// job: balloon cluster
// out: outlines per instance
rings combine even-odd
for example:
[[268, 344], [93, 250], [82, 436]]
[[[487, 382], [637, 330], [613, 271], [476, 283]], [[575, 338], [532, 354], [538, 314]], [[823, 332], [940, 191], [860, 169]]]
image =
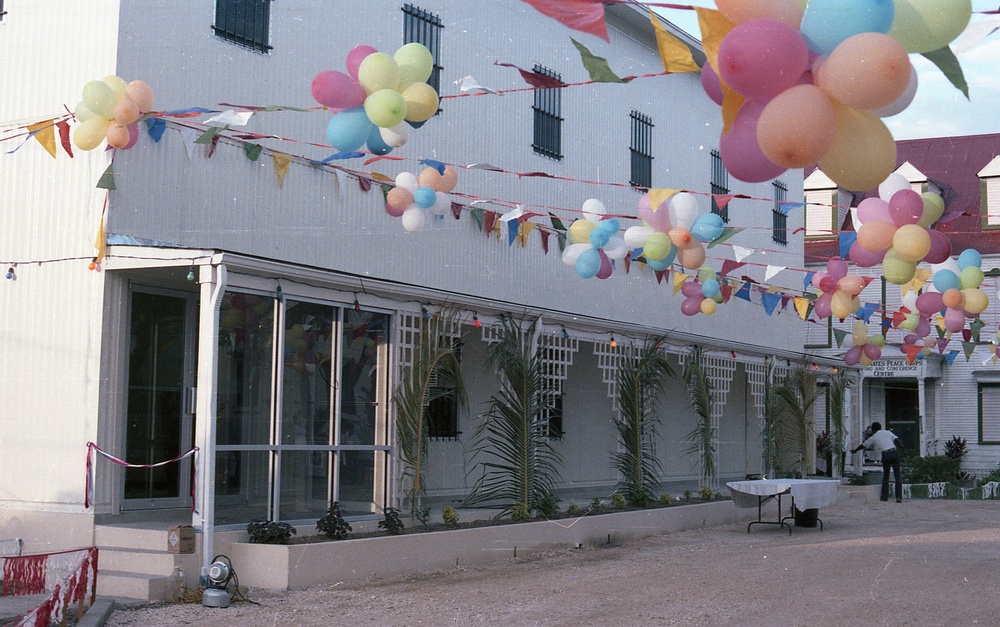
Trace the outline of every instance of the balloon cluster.
[[867, 198], [860, 203], [857, 210], [857, 240], [852, 244], [849, 254], [851, 261], [862, 267], [870, 267], [880, 262], [886, 280], [894, 284], [903, 285], [912, 279], [916, 270], [916, 264], [922, 261], [934, 264], [942, 263], [950, 257], [952, 248], [950, 241], [942, 232], [928, 228], [942, 216], [944, 204], [940, 196], [931, 192], [919, 194], [907, 187], [893, 191], [892, 178], [880, 185], [880, 196], [888, 196], [888, 201], [880, 197]]
[[638, 210], [643, 225], [626, 229], [624, 240], [629, 249], [640, 250], [648, 266], [657, 271], [668, 269], [675, 259], [686, 269], [699, 269], [704, 263], [706, 254], [703, 244], [719, 238], [724, 231], [724, 223], [719, 215], [712, 213], [702, 213], [694, 196], [683, 191], [674, 195], [654, 208], [647, 193], [639, 199]]
[[720, 143], [720, 152], [727, 170], [740, 180], [756, 182], [768, 181], [790, 168], [802, 168], [815, 164], [838, 185], [855, 191], [873, 188], [895, 168], [896, 151], [893, 136], [881, 119], [904, 111], [915, 95], [918, 79], [907, 54], [935, 51], [945, 47], [964, 30], [971, 16], [971, 0], [776, 0], [768, 3], [749, 0], [717, 0], [718, 11], [736, 25], [722, 38], [715, 67], [705, 63], [701, 80], [707, 94], [721, 106], [727, 86], [742, 103]]
[[418, 124], [429, 119], [436, 113], [439, 101], [437, 92], [427, 82], [433, 70], [433, 57], [425, 46], [415, 42], [404, 45], [392, 55], [379, 52], [373, 47], [364, 45], [356, 47], [348, 53], [346, 60], [347, 73], [330, 70], [320, 72], [312, 79], [311, 92], [317, 102], [336, 111], [327, 128], [327, 140], [339, 151], [354, 151], [366, 145], [369, 151], [375, 154], [384, 155], [405, 144], [409, 133], [405, 123]]
[[457, 172], [450, 167], [445, 167], [441, 170], [428, 166], [418, 176], [408, 172], [402, 172], [395, 178], [395, 187], [388, 191], [386, 198], [386, 212], [395, 217], [401, 217], [405, 231], [414, 232], [422, 230], [426, 224], [429, 213], [436, 216], [444, 216], [451, 208], [451, 199], [449, 194], [457, 184]]
[[[934, 272], [932, 281], [935, 289], [940, 295], [940, 305], [934, 312], [944, 308], [944, 328], [950, 332], [959, 332], [964, 328], [966, 318], [975, 318], [989, 307], [989, 297], [980, 289], [984, 276], [981, 266], [982, 260], [981, 254], [974, 249], [967, 249], [958, 256], [957, 270], [947, 267], [941, 267]], [[933, 292], [921, 295], [935, 300], [928, 303], [926, 307], [933, 307], [937, 302], [936, 297], [929, 297]]]
[[849, 347], [844, 357], [846, 365], [853, 366], [859, 363], [866, 367], [881, 357], [881, 351], [885, 344], [885, 336], [881, 334], [869, 335], [867, 326], [861, 319], [854, 322], [852, 335], [843, 344]]
[[680, 291], [686, 297], [681, 305], [681, 311], [684, 315], [693, 316], [699, 313], [710, 315], [716, 312], [717, 306], [723, 302], [718, 274], [710, 266], [704, 266], [698, 271], [697, 281], [685, 282]]
[[846, 261], [839, 259], [832, 259], [827, 262], [827, 272], [816, 272], [812, 278], [812, 284], [822, 292], [814, 304], [814, 310], [820, 319], [832, 316], [843, 320], [862, 307], [858, 296], [865, 286], [864, 277], [857, 275], [849, 275]]
[[73, 143], [80, 149], [85, 151], [95, 149], [105, 138], [111, 147], [123, 149], [131, 148], [139, 139], [138, 121], [143, 114], [152, 110], [154, 96], [152, 88], [143, 81], [137, 80], [127, 83], [120, 77], [111, 74], [100, 81], [94, 80], [89, 82], [83, 87], [82, 100], [75, 109], [75, 117], [80, 124], [73, 132]]
[[582, 210], [583, 218], [575, 220], [570, 226], [567, 232], [567, 238], [570, 243], [563, 252], [562, 259], [565, 264], [574, 268], [581, 278], [593, 278], [606, 279], [613, 273], [612, 261], [624, 258], [630, 250], [622, 237], [618, 235], [620, 227], [619, 219], [606, 217], [606, 209], [602, 202], [596, 199], [588, 199], [583, 203]]

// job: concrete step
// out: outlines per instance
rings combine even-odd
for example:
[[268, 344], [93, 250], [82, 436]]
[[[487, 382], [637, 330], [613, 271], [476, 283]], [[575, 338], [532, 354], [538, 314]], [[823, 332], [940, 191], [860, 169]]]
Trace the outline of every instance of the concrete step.
[[200, 560], [197, 554], [173, 554], [162, 551], [155, 551], [147, 549], [136, 549], [116, 547], [99, 547], [99, 563], [101, 570], [118, 571], [152, 575], [171, 576], [177, 567], [183, 570], [189, 586], [197, 581], [197, 573], [200, 569]]
[[161, 601], [168, 600], [171, 592], [171, 577], [109, 570], [101, 568], [97, 580], [97, 595], [104, 597], [122, 597], [144, 601]]
[[125, 526], [95, 525], [95, 543], [98, 547], [141, 549], [156, 551], [167, 551], [167, 528], [153, 529]]

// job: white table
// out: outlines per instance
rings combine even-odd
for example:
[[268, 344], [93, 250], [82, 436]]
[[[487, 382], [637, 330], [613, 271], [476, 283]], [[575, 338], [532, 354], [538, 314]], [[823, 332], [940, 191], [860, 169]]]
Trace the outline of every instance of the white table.
[[[841, 481], [834, 479], [827, 480], [821, 479], [764, 479], [755, 480], [728, 482], [728, 486], [735, 505], [742, 508], [758, 507], [758, 520], [748, 524], [748, 534], [753, 524], [775, 524], [788, 527], [790, 534], [792, 529], [786, 521], [794, 516], [782, 517], [781, 497], [785, 494], [791, 494], [793, 510], [796, 506], [801, 511], [829, 506]], [[776, 499], [778, 506], [778, 521], [765, 521], [762, 517], [762, 505], [772, 499]], [[818, 519], [822, 530], [824, 524]]]

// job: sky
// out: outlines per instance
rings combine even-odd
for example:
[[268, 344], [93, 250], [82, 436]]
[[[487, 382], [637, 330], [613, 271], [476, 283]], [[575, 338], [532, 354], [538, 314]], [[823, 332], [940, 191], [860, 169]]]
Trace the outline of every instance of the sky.
[[[884, 119], [896, 140], [949, 136], [1000, 133], [1000, 35], [997, 31], [969, 50], [956, 53], [969, 86], [969, 101], [930, 61], [919, 55], [910, 55], [910, 59], [918, 73], [918, 88], [916, 97], [907, 109], [895, 116]], [[663, 16], [684, 30], [700, 38], [696, 12], [688, 10], [659, 9]], [[1000, 16], [977, 15], [975, 11], [996, 10], [1000, 4], [997, 0], [973, 0], [973, 21], [1000, 20]], [[687, 4], [715, 8], [714, 0], [689, 0]]]

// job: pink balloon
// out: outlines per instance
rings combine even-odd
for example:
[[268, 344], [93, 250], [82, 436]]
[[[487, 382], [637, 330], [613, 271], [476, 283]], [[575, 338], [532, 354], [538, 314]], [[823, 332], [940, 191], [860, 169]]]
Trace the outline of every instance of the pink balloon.
[[851, 366], [855, 365], [859, 362], [862, 352], [862, 346], [855, 345], [850, 348], [846, 353], [844, 358], [846, 365]]
[[923, 338], [929, 335], [931, 330], [929, 318], [922, 317], [914, 330], [914, 332], [918, 337]]
[[702, 286], [698, 283], [691, 281], [682, 284], [681, 293], [686, 297], [703, 297]]
[[861, 201], [858, 206], [857, 211], [858, 217], [862, 223], [873, 221], [888, 222], [892, 221], [889, 211], [889, 206], [887, 202], [877, 197], [869, 197]]
[[770, 99], [794, 85], [806, 69], [809, 61], [808, 46], [798, 30], [776, 20], [760, 19], [741, 23], [732, 29], [724, 38], [719, 48], [718, 63], [720, 78], [735, 91], [751, 98]]
[[919, 220], [923, 212], [923, 200], [918, 193], [910, 189], [904, 189], [895, 192], [889, 201], [889, 212], [893, 222], [898, 226], [902, 226], [908, 224], [916, 224]]
[[702, 68], [701, 79], [702, 86], [705, 92], [713, 102], [720, 106], [723, 104], [723, 94], [720, 80], [718, 76], [710, 63], [706, 62]]
[[395, 208], [390, 204], [386, 202], [385, 209], [388, 214], [394, 217], [401, 217], [408, 207]]
[[904, 344], [915, 344], [923, 338], [915, 333], [909, 333], [904, 338]]
[[705, 298], [699, 292], [699, 296], [692, 296], [685, 298], [681, 305], [681, 312], [687, 316], [693, 316], [699, 314], [701, 302]]
[[832, 259], [827, 262], [827, 272], [831, 278], [837, 281], [847, 275], [848, 267], [847, 262], [841, 259]]
[[365, 89], [352, 77], [338, 71], [327, 70], [319, 73], [315, 76], [311, 84], [311, 93], [315, 100], [324, 106], [345, 109], [359, 107], [363, 105], [367, 96]]
[[612, 275], [613, 267], [609, 258], [603, 249], [597, 249], [600, 257], [600, 267], [596, 275], [597, 279], [606, 279]]
[[766, 101], [752, 99], [744, 102], [737, 113], [729, 132], [720, 138], [720, 154], [727, 171], [741, 181], [754, 183], [767, 181], [775, 178], [785, 172], [785, 168], [770, 161], [761, 151], [757, 138], [757, 126], [761, 112], [766, 105]]
[[669, 211], [667, 202], [662, 202], [655, 212], [651, 207], [648, 194], [644, 194], [639, 201], [639, 215], [640, 219], [647, 223], [650, 227], [659, 232], [666, 233], [671, 230]]
[[377, 49], [367, 45], [359, 45], [350, 51], [346, 58], [346, 68], [349, 74], [353, 79], [358, 80], [358, 69], [362, 61], [371, 54], [377, 52]]
[[829, 293], [824, 293], [815, 300], [814, 307], [814, 311], [820, 319], [824, 319], [832, 315], [831, 306], [832, 295]]
[[945, 329], [950, 332], [955, 333], [962, 331], [965, 325], [965, 314], [963, 310], [949, 307], [945, 312], [944, 319]]
[[129, 133], [129, 140], [127, 144], [122, 149], [129, 149], [133, 147], [137, 143], [140, 136], [139, 126], [137, 122], [135, 122], [127, 125], [127, 129]]
[[875, 252], [869, 251], [861, 246], [855, 241], [851, 246], [849, 252], [849, 257], [852, 263], [861, 267], [872, 267], [881, 263], [885, 256], [886, 250]]
[[917, 310], [922, 314], [927, 315], [931, 315], [940, 311], [944, 308], [942, 294], [938, 292], [925, 292], [917, 297], [916, 302]]
[[824, 279], [827, 277], [827, 273], [821, 271], [814, 274], [811, 280], [812, 285], [818, 289], [820, 289]]
[[944, 263], [950, 258], [952, 251], [952, 245], [950, 240], [944, 233], [928, 228], [927, 232], [930, 238], [931, 244], [930, 250], [924, 258], [927, 263], [934, 264]]
[[820, 289], [826, 294], [832, 294], [837, 291], [838, 285], [837, 280], [832, 277], [828, 275], [821, 280], [820, 285]]
[[879, 359], [881, 355], [881, 348], [877, 344], [871, 343], [867, 343], [863, 345], [862, 350], [863, 354], [873, 361]]

